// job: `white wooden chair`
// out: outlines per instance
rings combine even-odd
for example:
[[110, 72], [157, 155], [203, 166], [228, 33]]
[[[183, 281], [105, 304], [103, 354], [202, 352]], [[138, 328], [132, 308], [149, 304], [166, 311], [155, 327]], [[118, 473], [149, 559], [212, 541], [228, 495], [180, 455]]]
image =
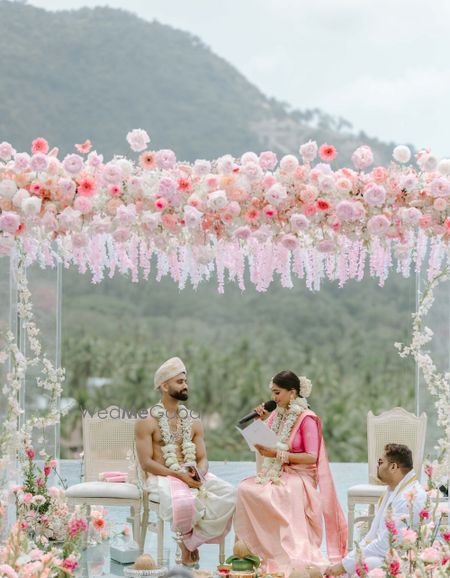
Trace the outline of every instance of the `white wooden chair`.
[[[348, 506], [348, 549], [353, 548], [353, 536], [355, 523], [361, 521], [371, 521], [374, 516], [375, 507], [386, 488], [377, 478], [377, 460], [384, 454], [384, 448], [387, 443], [397, 443], [406, 445], [412, 450], [414, 468], [419, 477], [421, 474], [427, 424], [427, 417], [425, 413], [418, 417], [399, 407], [397, 407], [376, 416], [369, 410], [367, 420], [368, 473], [368, 484], [361, 484], [350, 487], [347, 492]], [[365, 504], [369, 506], [369, 515], [355, 518], [355, 504]]]
[[[125, 506], [130, 508], [130, 517], [133, 528], [133, 539], [140, 544], [141, 526], [140, 514], [142, 502], [142, 493], [137, 484], [136, 474], [130, 469], [129, 454], [133, 449], [135, 418], [111, 418], [109, 408], [96, 413], [92, 417], [87, 414], [83, 417], [84, 481], [69, 487], [66, 491], [66, 495], [69, 506], [85, 505], [89, 507], [93, 505], [114, 506]], [[98, 474], [105, 471], [122, 471], [128, 473], [128, 483], [115, 483], [98, 481]], [[99, 414], [105, 413], [105, 419], [99, 418]]]

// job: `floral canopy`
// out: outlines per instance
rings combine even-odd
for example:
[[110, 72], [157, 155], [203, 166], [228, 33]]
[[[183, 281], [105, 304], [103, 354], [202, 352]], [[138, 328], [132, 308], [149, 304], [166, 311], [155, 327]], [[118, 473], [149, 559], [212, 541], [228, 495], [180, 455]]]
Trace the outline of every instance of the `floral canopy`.
[[156, 279], [169, 274], [182, 289], [188, 281], [194, 286], [215, 274], [221, 292], [227, 276], [244, 290], [244, 273], [248, 265], [250, 279], [259, 291], [265, 291], [277, 273], [284, 287], [292, 287], [292, 274], [305, 280], [307, 287], [318, 290], [322, 279], [337, 280], [341, 286], [350, 279], [360, 279], [367, 273], [383, 284], [393, 266], [405, 276], [426, 266], [431, 279], [447, 261], [450, 226], [448, 203], [450, 195], [450, 159], [439, 160], [427, 150], [416, 154], [416, 167], [409, 164], [412, 152], [405, 146], [396, 146], [390, 166], [375, 166], [372, 151], [368, 146], [360, 146], [352, 155], [353, 167], [333, 169], [332, 163], [338, 153], [332, 145], [309, 142], [300, 147], [299, 156], [288, 154], [279, 159], [273, 151], [244, 153], [238, 160], [227, 154], [213, 161], [197, 160], [192, 164], [178, 161], [172, 150], [148, 151], [149, 136], [143, 129], [128, 132], [127, 139], [133, 152], [140, 153], [136, 161], [118, 156], [106, 162], [101, 154], [91, 150], [90, 140], [76, 146], [77, 152], [60, 159], [56, 148], [50, 150], [46, 139], [40, 138], [33, 141], [30, 152], [16, 152], [10, 143], [0, 143], [0, 254], [8, 254], [17, 239], [23, 244], [28, 263], [38, 261], [44, 266], [52, 266], [59, 257], [66, 267], [74, 263], [82, 273], [90, 269], [94, 283], [117, 272], [130, 274], [133, 281], [149, 277], [154, 256], [156, 263]]

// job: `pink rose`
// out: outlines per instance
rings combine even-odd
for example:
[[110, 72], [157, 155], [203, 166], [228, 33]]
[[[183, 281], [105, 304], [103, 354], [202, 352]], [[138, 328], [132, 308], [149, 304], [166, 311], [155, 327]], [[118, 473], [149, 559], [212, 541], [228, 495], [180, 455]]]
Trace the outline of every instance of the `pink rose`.
[[309, 226], [309, 221], [305, 215], [300, 213], [296, 213], [291, 215], [290, 221], [292, 230], [297, 232], [306, 230]]
[[317, 210], [316, 206], [312, 204], [306, 204], [308, 205], [304, 205], [303, 210], [304, 214], [308, 217], [310, 217], [316, 214]]
[[447, 202], [445, 198], [439, 197], [440, 198], [436, 198], [433, 204], [433, 208], [438, 211], [442, 211], [446, 210], [447, 204]]
[[269, 189], [277, 183], [277, 181], [275, 177], [271, 174], [267, 174], [263, 177], [261, 185], [266, 189]]
[[18, 215], [14, 212], [10, 211], [4, 211], [0, 216], [0, 227], [3, 231], [11, 234], [15, 234], [20, 224], [20, 219]]
[[335, 244], [332, 240], [328, 239], [323, 239], [325, 240], [320, 241], [317, 246], [318, 251], [322, 253], [330, 253], [334, 251], [335, 249]]
[[312, 185], [307, 185], [301, 190], [300, 195], [301, 200], [306, 204], [312, 204], [317, 198], [319, 193], [316, 187]]
[[89, 213], [92, 211], [93, 207], [91, 200], [87, 197], [81, 196], [77, 196], [77, 197], [74, 202], [74, 209], [80, 211], [80, 213], [84, 215]]
[[371, 171], [370, 175], [373, 180], [378, 184], [382, 183], [387, 179], [388, 175], [388, 174], [387, 170], [383, 167], [379, 166], [380, 167], [376, 167]]
[[244, 240], [248, 239], [251, 234], [251, 229], [247, 226], [243, 226], [238, 228], [237, 228], [234, 233], [235, 238]]
[[367, 226], [369, 233], [370, 233], [376, 236], [381, 236], [386, 233], [390, 226], [390, 222], [385, 215], [375, 215], [369, 219]]
[[248, 162], [241, 167], [241, 173], [246, 176], [248, 180], [252, 183], [256, 183], [262, 178], [263, 174], [261, 167], [257, 163], [253, 162]]
[[118, 227], [112, 234], [113, 239], [117, 242], [121, 243], [127, 241], [130, 237], [131, 234], [128, 228], [122, 227]]
[[299, 163], [298, 159], [293, 155], [284, 155], [280, 161], [280, 170], [284, 173], [289, 173], [287, 174], [293, 173], [296, 169], [298, 167]]
[[219, 186], [219, 180], [217, 176], [212, 174], [211, 174], [206, 177], [205, 182], [209, 190], [212, 191], [217, 190]]
[[424, 215], [422, 215], [419, 220], [419, 226], [424, 229], [430, 227], [432, 223], [432, 216], [428, 214]]
[[352, 157], [352, 161], [355, 166], [358, 170], [362, 170], [366, 168], [372, 164], [374, 159], [373, 157], [373, 153], [370, 147], [365, 145], [359, 147], [353, 152]]
[[32, 502], [33, 496], [31, 493], [28, 492], [24, 494], [22, 498], [23, 503], [27, 504]]
[[352, 190], [353, 186], [352, 181], [349, 179], [345, 177], [339, 177], [336, 181], [336, 188], [340, 191], [346, 193], [350, 192]]
[[258, 162], [260, 166], [264, 171], [269, 170], [267, 171], [272, 171], [276, 167], [277, 161], [277, 157], [275, 153], [271, 151], [263, 151], [259, 156]]
[[281, 239], [281, 243], [285, 248], [290, 250], [294, 250], [297, 248], [298, 244], [298, 240], [296, 236], [291, 234], [285, 234]]
[[349, 201], [344, 200], [339, 203], [336, 207], [336, 214], [340, 221], [350, 221], [354, 219], [355, 214], [353, 208], [353, 203]]
[[159, 186], [159, 194], [170, 201], [173, 197], [177, 186], [176, 182], [172, 178], [165, 176], [160, 179]]
[[158, 168], [167, 170], [173, 168], [176, 163], [176, 158], [175, 154], [172, 150], [168, 149], [163, 149], [156, 152], [155, 156], [155, 160]]
[[425, 563], [431, 563], [431, 564], [439, 562], [441, 557], [439, 550], [433, 547], [429, 547], [427, 548], [426, 548], [421, 552], [420, 557]]
[[370, 183], [365, 187], [364, 194], [364, 198], [369, 205], [374, 206], [382, 206], [386, 199], [386, 190], [382, 185], [378, 185], [374, 183]]

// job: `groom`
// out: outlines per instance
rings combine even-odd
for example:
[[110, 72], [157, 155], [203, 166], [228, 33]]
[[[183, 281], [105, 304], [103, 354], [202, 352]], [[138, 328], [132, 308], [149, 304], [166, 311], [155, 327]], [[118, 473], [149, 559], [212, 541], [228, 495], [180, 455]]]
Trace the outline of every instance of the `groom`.
[[192, 412], [179, 402], [188, 400], [187, 370], [180, 358], [174, 357], [164, 362], [155, 373], [154, 386], [161, 394], [161, 401], [152, 407], [147, 418], [137, 422], [135, 430], [136, 448], [140, 464], [147, 477], [146, 486], [150, 493], [158, 492], [160, 499], [160, 514], [163, 519], [172, 523], [172, 529], [180, 532], [182, 539], [183, 565], [194, 566], [199, 560], [198, 547], [204, 543], [220, 543], [222, 537], [228, 533], [235, 507], [235, 491], [232, 486], [209, 473], [203, 429], [200, 419], [192, 417]]

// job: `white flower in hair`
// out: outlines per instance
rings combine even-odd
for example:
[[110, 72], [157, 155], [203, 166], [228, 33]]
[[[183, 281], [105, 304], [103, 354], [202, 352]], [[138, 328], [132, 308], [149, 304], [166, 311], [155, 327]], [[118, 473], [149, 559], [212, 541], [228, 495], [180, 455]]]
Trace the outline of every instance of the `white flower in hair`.
[[311, 393], [312, 389], [312, 383], [308, 378], [304, 376], [300, 376], [299, 378], [300, 384], [300, 395], [305, 398], [309, 397]]

